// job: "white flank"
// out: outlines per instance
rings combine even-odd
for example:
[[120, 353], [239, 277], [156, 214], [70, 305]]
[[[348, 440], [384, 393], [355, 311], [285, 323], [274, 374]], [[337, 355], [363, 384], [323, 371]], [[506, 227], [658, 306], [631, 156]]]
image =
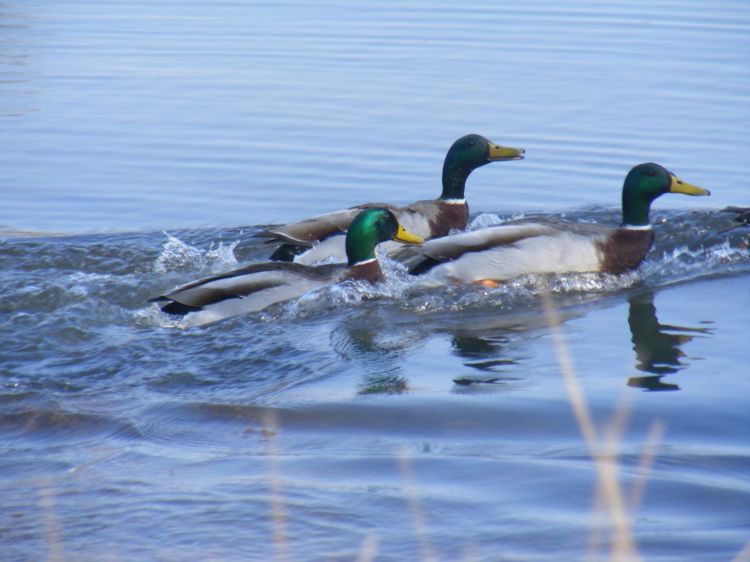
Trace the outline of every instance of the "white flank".
[[565, 232], [558, 232], [553, 235], [537, 236], [521, 240], [512, 244], [500, 246], [480, 252], [469, 252], [453, 261], [444, 263], [435, 267], [432, 274], [439, 278], [466, 283], [487, 279], [498, 280], [507, 280], [524, 274], [545, 273], [585, 272], [599, 271], [600, 259], [595, 244], [596, 240], [604, 240], [604, 237], [582, 236]]

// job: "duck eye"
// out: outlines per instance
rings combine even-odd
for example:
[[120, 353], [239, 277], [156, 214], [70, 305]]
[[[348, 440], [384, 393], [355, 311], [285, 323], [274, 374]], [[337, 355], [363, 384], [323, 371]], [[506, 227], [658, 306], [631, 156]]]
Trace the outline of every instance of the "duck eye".
[[655, 170], [648, 170], [647, 172], [647, 176], [654, 177], [656, 173]]
[[473, 141], [469, 141], [468, 146], [471, 147], [475, 145], [476, 143], [476, 142], [472, 140]]

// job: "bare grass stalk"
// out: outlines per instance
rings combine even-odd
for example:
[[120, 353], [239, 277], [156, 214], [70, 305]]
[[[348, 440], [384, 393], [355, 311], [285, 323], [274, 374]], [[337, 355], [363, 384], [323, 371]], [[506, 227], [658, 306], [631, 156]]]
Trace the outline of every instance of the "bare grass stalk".
[[355, 562], [372, 562], [375, 558], [377, 554], [379, 543], [378, 537], [373, 533], [368, 533], [363, 540]]
[[48, 552], [48, 556], [47, 560], [50, 562], [62, 562], [64, 559], [64, 555], [62, 543], [56, 511], [55, 497], [51, 482], [45, 478], [40, 484], [38, 495], [38, 501], [43, 513], [43, 518], [45, 535]]
[[414, 525], [416, 535], [419, 543], [420, 557], [420, 562], [436, 562], [437, 558], [429, 541], [427, 521], [416, 491], [414, 473], [410, 458], [404, 450], [397, 457], [399, 467], [403, 481], [404, 492], [409, 512]]
[[640, 457], [637, 469], [637, 476], [630, 492], [629, 505], [631, 512], [635, 512], [641, 504], [645, 491], [646, 484], [655, 458], [657, 450], [664, 433], [664, 424], [657, 420], [650, 427], [646, 439], [646, 443], [643, 451]]
[[733, 562], [750, 562], [750, 539], [732, 561]]
[[627, 509], [623, 490], [619, 480], [619, 470], [617, 459], [607, 434], [615, 436], [621, 435], [623, 421], [626, 417], [625, 413], [616, 413], [612, 427], [601, 436], [597, 430], [571, 357], [570, 350], [561, 327], [560, 317], [550, 295], [546, 293], [542, 295], [545, 315], [553, 337], [557, 358], [571, 405], [580, 430], [589, 450], [597, 476], [597, 487], [602, 498], [596, 502], [605, 508], [612, 526], [610, 559], [625, 562], [635, 562], [641, 560], [632, 531], [630, 517]]
[[278, 462], [278, 449], [277, 445], [278, 421], [276, 412], [269, 408], [263, 418], [264, 427], [263, 432], [266, 443], [265, 455], [267, 466], [271, 517], [275, 558], [279, 562], [287, 562], [289, 558], [289, 544], [286, 526], [287, 519], [283, 496], [283, 489]]

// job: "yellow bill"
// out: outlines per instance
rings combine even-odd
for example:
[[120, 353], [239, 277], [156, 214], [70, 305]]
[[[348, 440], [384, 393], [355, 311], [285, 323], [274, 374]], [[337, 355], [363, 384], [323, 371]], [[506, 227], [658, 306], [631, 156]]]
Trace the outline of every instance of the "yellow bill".
[[397, 233], [395, 234], [394, 239], [395, 240], [411, 244], [421, 244], [424, 242], [423, 238], [406, 230], [403, 226], [399, 224]]
[[670, 192], [675, 193], [680, 193], [695, 196], [706, 196], [710, 195], [710, 191], [683, 181], [673, 175], [671, 177]]
[[493, 143], [489, 143], [489, 155], [488, 157], [489, 161], [515, 160], [524, 158], [525, 150], [523, 149], [501, 146]]

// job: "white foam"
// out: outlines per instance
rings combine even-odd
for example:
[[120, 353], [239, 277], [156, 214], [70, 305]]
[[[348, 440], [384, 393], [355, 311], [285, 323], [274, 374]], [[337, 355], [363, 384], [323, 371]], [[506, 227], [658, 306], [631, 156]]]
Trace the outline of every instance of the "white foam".
[[226, 244], [221, 241], [217, 244], [212, 242], [208, 250], [203, 251], [182, 241], [176, 237], [164, 232], [167, 239], [164, 243], [162, 252], [157, 258], [152, 269], [158, 273], [165, 273], [171, 271], [208, 269], [213, 272], [220, 272], [234, 267], [238, 264], [234, 251], [240, 240]]

